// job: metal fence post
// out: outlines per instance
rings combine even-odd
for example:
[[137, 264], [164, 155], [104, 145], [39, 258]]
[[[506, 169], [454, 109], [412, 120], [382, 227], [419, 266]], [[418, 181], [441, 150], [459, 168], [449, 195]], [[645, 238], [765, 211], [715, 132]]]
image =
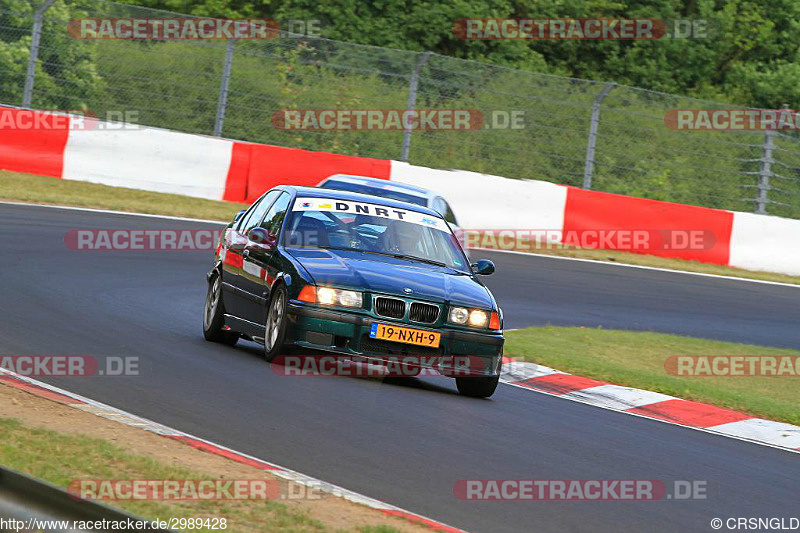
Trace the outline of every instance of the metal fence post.
[[219, 92], [217, 109], [214, 128], [214, 136], [221, 137], [228, 97], [232, 63], [235, 44], [235, 40], [231, 39], [227, 43], [223, 66], [223, 70]]
[[34, 22], [32, 30], [32, 37], [23, 94], [22, 106], [26, 108], [30, 108], [32, 101], [32, 96], [36, 66], [40, 44], [41, 34], [43, 23], [43, 14], [51, 7], [55, 0], [46, 0], [42, 5], [37, 8], [34, 14]]
[[[758, 190], [755, 213], [760, 214], [767, 214], [768, 192], [770, 189], [771, 166], [774, 161], [772, 154], [775, 148], [775, 130], [766, 129], [763, 142], [761, 163], [757, 188]], [[783, 104], [782, 109], [788, 110], [788, 104]]]
[[[407, 107], [408, 112], [414, 111], [418, 88], [419, 76], [422, 68], [429, 59], [433, 52], [427, 51], [422, 54], [415, 67], [410, 81], [408, 102]], [[405, 128], [404, 133], [402, 147], [402, 152], [401, 161], [407, 162], [410, 148], [411, 132], [412, 134], [411, 128]]]
[[596, 141], [599, 121], [600, 104], [605, 98], [617, 85], [613, 83], [608, 83], [601, 93], [597, 96], [593, 102], [589, 136], [588, 141], [585, 162], [583, 185], [583, 189], [591, 189], [594, 163]]
[[766, 206], [768, 202], [768, 192], [770, 188], [771, 165], [773, 161], [772, 154], [775, 147], [774, 142], [774, 130], [768, 129], [765, 131], [762, 152], [761, 164], [759, 172], [759, 178], [757, 187], [758, 191], [755, 213], [760, 214], [767, 214]]

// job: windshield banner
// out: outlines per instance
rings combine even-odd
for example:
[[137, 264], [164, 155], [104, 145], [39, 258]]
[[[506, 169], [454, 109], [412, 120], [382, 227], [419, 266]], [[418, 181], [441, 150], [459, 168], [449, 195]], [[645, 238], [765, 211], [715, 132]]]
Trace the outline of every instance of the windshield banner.
[[450, 233], [444, 220], [438, 217], [415, 211], [406, 210], [383, 205], [343, 200], [320, 198], [306, 198], [298, 197], [294, 204], [293, 211], [326, 211], [340, 213], [350, 213], [354, 215], [363, 215], [374, 216], [407, 222]]

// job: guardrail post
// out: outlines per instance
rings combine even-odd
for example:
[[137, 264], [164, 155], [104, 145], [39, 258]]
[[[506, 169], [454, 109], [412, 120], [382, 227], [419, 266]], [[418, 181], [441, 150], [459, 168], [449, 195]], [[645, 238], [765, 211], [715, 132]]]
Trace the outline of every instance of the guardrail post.
[[[419, 77], [422, 68], [429, 59], [432, 54], [431, 50], [422, 54], [415, 67], [410, 81], [408, 102], [407, 107], [407, 111], [411, 112], [414, 111], [417, 96]], [[404, 133], [402, 147], [401, 161], [407, 162], [410, 148], [411, 132], [412, 134], [411, 128], [405, 128]]]
[[605, 98], [617, 85], [613, 83], [608, 83], [601, 93], [596, 97], [593, 103], [589, 135], [585, 163], [583, 185], [583, 189], [591, 189], [594, 163], [596, 141], [599, 121], [600, 104]]
[[44, 13], [51, 7], [55, 0], [46, 0], [42, 5], [37, 8], [34, 14], [34, 23], [32, 29], [32, 38], [26, 75], [23, 93], [22, 107], [31, 108], [32, 96], [36, 66], [40, 44]]
[[766, 206], [768, 202], [768, 193], [770, 186], [771, 166], [773, 161], [772, 154], [775, 147], [774, 142], [774, 130], [769, 129], [765, 130], [762, 152], [761, 164], [759, 172], [758, 189], [756, 208], [754, 213], [761, 214], [767, 214]]
[[231, 39], [227, 43], [223, 66], [223, 70], [220, 87], [214, 129], [214, 136], [221, 137], [228, 97], [232, 63], [235, 44], [235, 40]]

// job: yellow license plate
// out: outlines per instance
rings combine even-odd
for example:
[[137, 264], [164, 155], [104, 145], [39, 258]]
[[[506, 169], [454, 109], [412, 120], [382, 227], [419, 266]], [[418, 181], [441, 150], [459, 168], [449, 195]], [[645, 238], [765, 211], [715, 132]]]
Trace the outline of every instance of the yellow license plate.
[[415, 329], [380, 323], [372, 323], [369, 337], [373, 338], [434, 348], [439, 346], [441, 334], [436, 332]]

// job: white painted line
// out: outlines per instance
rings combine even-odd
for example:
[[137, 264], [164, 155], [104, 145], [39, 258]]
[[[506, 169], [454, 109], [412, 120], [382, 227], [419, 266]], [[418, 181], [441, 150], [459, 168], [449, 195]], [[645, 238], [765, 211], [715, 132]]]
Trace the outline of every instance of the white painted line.
[[103, 214], [107, 214], [153, 218], [194, 222], [226, 225], [231, 221], [223, 221], [164, 215], [140, 213], [90, 208], [71, 206], [66, 206], [47, 204], [28, 203], [22, 202], [0, 201], [0, 205], [8, 205], [30, 207], [34, 207], [49, 208], [63, 210], [70, 210]]
[[784, 423], [761, 419], [749, 419], [710, 427], [709, 430], [731, 436], [735, 436], [767, 442], [779, 446], [791, 448], [800, 448], [800, 427]]
[[477, 248], [471, 248], [468, 250], [474, 250], [536, 257], [550, 259], [583, 262], [604, 265], [611, 267], [620, 267], [689, 275], [721, 279], [726, 280], [739, 281], [789, 287], [800, 288], [800, 284], [795, 284], [765, 280], [752, 279], [734, 276], [687, 271], [665, 268], [604, 261], [592, 259], [578, 258], [536, 253], [532, 252], [525, 252], [510, 250], [504, 250]]
[[645, 415], [615, 408], [611, 406], [600, 403], [596, 403], [594, 399], [590, 399], [578, 397], [568, 397], [562, 394], [556, 394], [542, 390], [530, 388], [515, 382], [508, 382], [501, 377], [501, 383], [530, 392], [545, 395], [591, 406], [619, 413], [623, 415], [633, 416], [652, 421], [680, 427], [692, 430], [742, 441], [793, 453], [800, 454], [800, 450], [789, 448], [766, 441], [762, 441], [752, 437], [744, 435], [738, 435], [730, 433], [722, 433], [705, 428], [690, 426], [672, 421], [649, 417]]
[[562, 397], [573, 398], [581, 398], [591, 402], [595, 405], [602, 405], [617, 410], [625, 410], [664, 401], [676, 399], [675, 397], [655, 392], [610, 384], [606, 384], [564, 394]]
[[563, 372], [541, 365], [529, 362], [516, 362], [503, 364], [501, 368], [502, 378], [508, 382], [516, 382], [558, 373], [562, 374]]
[[127, 425], [153, 432], [165, 436], [181, 436], [205, 443], [214, 448], [234, 454], [246, 459], [265, 464], [275, 469], [267, 471], [277, 476], [320, 491], [325, 492], [374, 509], [385, 511], [394, 511], [456, 531], [460, 530], [436, 520], [404, 509], [292, 470], [259, 458], [232, 449], [207, 440], [163, 425], [77, 394], [19, 374], [0, 368], [0, 373], [15, 377], [17, 379], [87, 404], [83, 406], [75, 405], [69, 405], [108, 419]]
[[111, 409], [107, 406], [101, 406], [89, 404], [75, 404], [71, 406], [79, 409], [116, 422], [131, 426], [137, 427], [144, 430], [166, 436], [178, 436], [182, 433], [173, 429], [128, 413]]
[[[800, 284], [795, 284], [722, 275], [687, 271], [655, 267], [603, 261], [591, 259], [576, 258], [528, 252], [477, 248], [470, 248], [470, 250], [486, 251], [490, 252], [512, 254], [559, 260], [567, 260], [591, 263], [614, 267], [632, 268], [679, 274], [683, 274], [727, 280], [738, 281], [796, 288], [800, 288]], [[138, 213], [100, 209], [19, 202], [0, 201], [0, 205], [28, 206], [99, 213], [164, 219], [214, 224], [227, 224], [231, 221], [222, 221], [184, 217]]]

